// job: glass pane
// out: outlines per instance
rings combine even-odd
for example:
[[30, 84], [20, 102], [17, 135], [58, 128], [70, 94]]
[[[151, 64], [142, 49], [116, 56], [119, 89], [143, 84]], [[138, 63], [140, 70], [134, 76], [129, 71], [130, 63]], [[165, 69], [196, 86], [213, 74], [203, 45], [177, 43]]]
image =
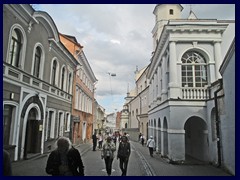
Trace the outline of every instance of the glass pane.
[[195, 76], [199, 76], [197, 77], [201, 76], [201, 75], [200, 71], [195, 71]]
[[189, 82], [193, 82], [193, 78], [192, 77], [188, 77], [187, 80]]
[[188, 87], [193, 87], [193, 83], [188, 83]]
[[187, 73], [187, 76], [191, 76], [191, 78], [193, 74], [191, 70], [190, 72]]
[[201, 78], [199, 77], [197, 77], [195, 78], [196, 82], [201, 82]]
[[201, 87], [201, 83], [196, 83], [196, 87]]

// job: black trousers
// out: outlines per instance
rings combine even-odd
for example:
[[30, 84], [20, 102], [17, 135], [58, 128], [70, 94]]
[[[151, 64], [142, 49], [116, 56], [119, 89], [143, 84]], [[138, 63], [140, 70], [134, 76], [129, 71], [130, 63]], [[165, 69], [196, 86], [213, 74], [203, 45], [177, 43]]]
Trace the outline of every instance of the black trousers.
[[122, 172], [122, 176], [126, 176], [127, 172], [128, 160], [130, 158], [126, 157], [121, 157], [120, 160], [120, 168]]
[[93, 151], [95, 151], [96, 150], [97, 142], [93, 142]]
[[151, 147], [149, 147], [149, 150], [150, 156], [153, 156], [153, 148]]
[[112, 165], [113, 159], [108, 156], [103, 160], [105, 160], [105, 164], [107, 173], [109, 175], [111, 175], [112, 169]]
[[100, 141], [98, 142], [99, 146], [98, 148], [101, 149], [102, 147], [102, 142], [104, 141]]

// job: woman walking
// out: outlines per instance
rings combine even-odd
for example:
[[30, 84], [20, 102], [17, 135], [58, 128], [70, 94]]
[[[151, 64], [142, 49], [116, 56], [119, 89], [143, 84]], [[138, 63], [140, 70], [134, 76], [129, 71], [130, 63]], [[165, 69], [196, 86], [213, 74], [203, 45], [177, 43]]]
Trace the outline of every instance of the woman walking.
[[105, 161], [106, 170], [109, 177], [111, 175], [112, 169], [112, 164], [114, 157], [114, 153], [116, 150], [115, 144], [112, 141], [111, 137], [109, 136], [108, 136], [106, 141], [103, 145], [103, 147], [101, 155], [102, 159], [106, 160]]

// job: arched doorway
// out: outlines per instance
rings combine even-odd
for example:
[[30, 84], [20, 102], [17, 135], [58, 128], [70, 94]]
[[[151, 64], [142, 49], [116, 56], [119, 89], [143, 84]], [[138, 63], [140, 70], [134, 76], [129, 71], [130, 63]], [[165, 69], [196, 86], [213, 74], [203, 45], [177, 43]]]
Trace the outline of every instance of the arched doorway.
[[40, 119], [40, 115], [36, 108], [31, 108], [31, 109], [28, 114], [27, 119], [26, 132], [25, 136], [24, 153], [24, 159], [27, 159], [30, 154], [41, 153], [41, 147], [42, 131], [42, 127], [43, 121], [39, 120]]
[[193, 160], [208, 161], [208, 142], [207, 126], [204, 120], [199, 117], [193, 116], [195, 117], [190, 117], [185, 123], [184, 127], [185, 133], [185, 159], [187, 160], [191, 159]]

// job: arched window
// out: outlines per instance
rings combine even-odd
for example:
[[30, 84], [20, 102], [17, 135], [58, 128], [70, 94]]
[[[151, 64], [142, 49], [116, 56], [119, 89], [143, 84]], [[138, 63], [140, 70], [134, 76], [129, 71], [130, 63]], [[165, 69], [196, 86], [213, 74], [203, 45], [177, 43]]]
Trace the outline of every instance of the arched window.
[[41, 60], [42, 52], [40, 47], [37, 47], [35, 52], [34, 63], [34, 70], [33, 74], [35, 77], [39, 77], [40, 73], [40, 66]]
[[51, 84], [55, 86], [56, 86], [56, 78], [57, 66], [57, 62], [58, 61], [54, 60], [52, 68], [52, 75]]
[[61, 78], [62, 76], [61, 83], [61, 88], [63, 91], [64, 89], [63, 90], [64, 87], [65, 74], [65, 68], [63, 67], [62, 71], [62, 75]]
[[14, 29], [12, 32], [11, 42], [10, 44], [9, 59], [9, 63], [14, 66], [17, 67], [19, 67], [20, 57], [21, 50], [22, 46], [22, 40], [20, 32], [18, 29]]
[[72, 84], [71, 85], [72, 79], [71, 81], [72, 77], [72, 74], [70, 72], [68, 80], [68, 91], [69, 95], [71, 92], [71, 88]]
[[182, 87], [203, 87], [208, 84], [207, 70], [207, 66], [205, 58], [199, 53], [195, 51], [187, 51], [182, 57]]

